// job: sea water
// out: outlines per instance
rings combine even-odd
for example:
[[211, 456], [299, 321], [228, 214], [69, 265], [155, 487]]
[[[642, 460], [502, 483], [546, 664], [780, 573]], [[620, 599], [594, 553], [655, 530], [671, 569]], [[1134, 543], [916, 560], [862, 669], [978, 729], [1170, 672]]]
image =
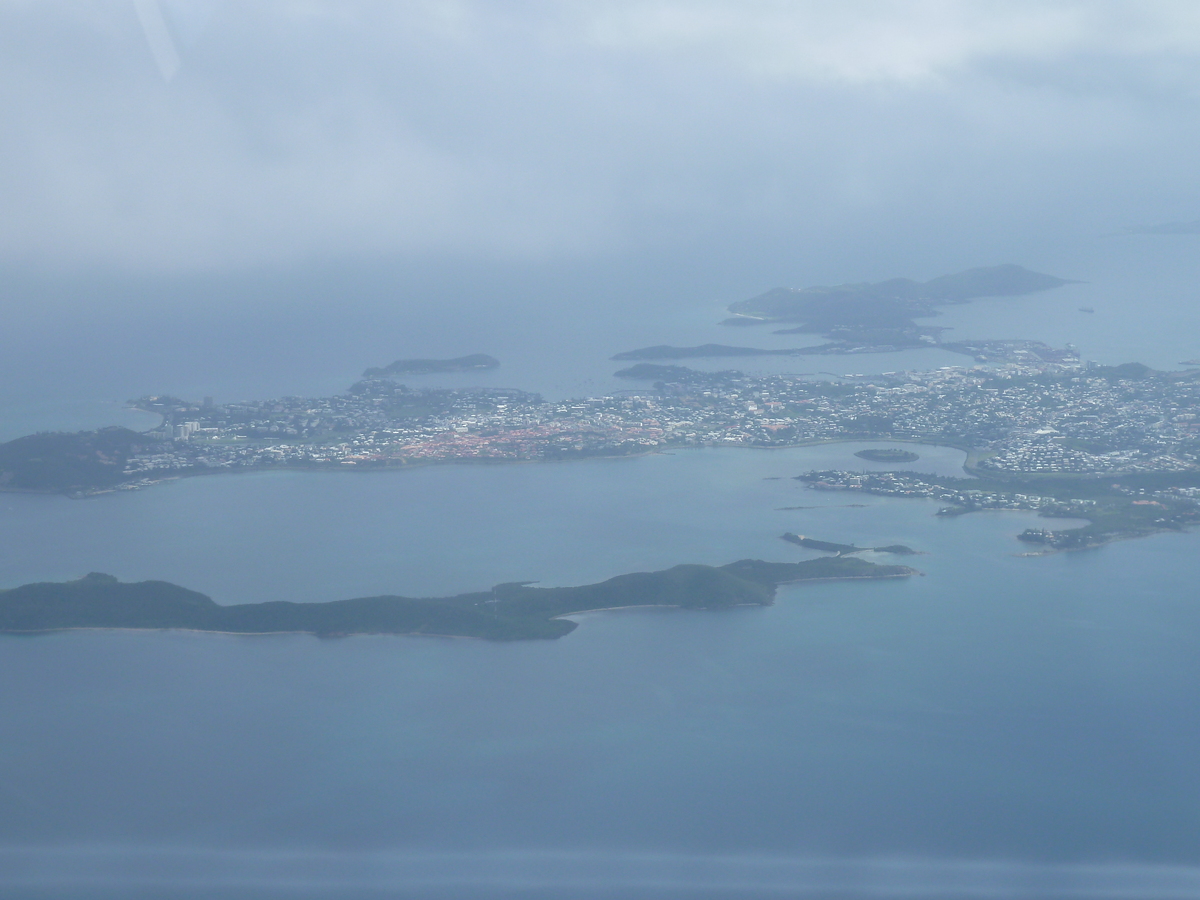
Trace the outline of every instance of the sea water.
[[[1018, 512], [936, 517], [936, 503], [813, 491], [790, 477], [812, 467], [874, 468], [845, 444], [777, 451], [707, 450], [565, 464], [439, 467], [373, 474], [288, 472], [191, 479], [87, 500], [0, 494], [0, 580], [6, 585], [106, 571], [126, 579], [166, 578], [230, 603], [270, 599], [323, 600], [380, 593], [441, 595], [516, 579], [571, 585], [687, 561], [718, 564], [745, 557], [785, 560], [813, 555], [778, 539], [785, 530], [868, 547], [903, 542], [927, 555], [902, 558], [924, 574], [905, 580], [821, 583], [782, 588], [775, 606], [717, 612], [635, 610], [581, 615], [579, 629], [560, 641], [511, 643], [412, 637], [236, 637], [182, 633], [76, 633], [0, 639], [0, 893], [16, 897], [418, 897], [1075, 896], [1200, 897], [1200, 673], [1196, 535], [1161, 535], [1080, 553], [1024, 558], [1016, 533], [1046, 521]], [[291, 356], [268, 344], [258, 365], [234, 361], [227, 373], [205, 356], [221, 349], [216, 325], [189, 345], [166, 332], [128, 337], [143, 356], [85, 374], [107, 351], [24, 360], [37, 389], [8, 381], [12, 431], [52, 406], [65, 421], [70, 385], [91, 387], [98, 398], [171, 390], [246, 396], [313, 391], [354, 373], [346, 347], [326, 351], [300, 326]], [[652, 343], [688, 343], [666, 325], [684, 317], [682, 300], [659, 323], [610, 333], [612, 351]], [[566, 349], [587, 344], [566, 327], [536, 389], [572, 389]], [[919, 446], [917, 468], [949, 474], [962, 463], [958, 451]], [[365, 326], [360, 366], [397, 356]], [[254, 329], [228, 326], [226, 347], [252, 348]], [[1171, 269], [1182, 284], [1189, 262], [1178, 248]], [[1172, 335], [1164, 355], [1181, 355], [1188, 336]], [[445, 344], [438, 352], [496, 351]], [[167, 384], [133, 384], [155, 372]]]
[[[238, 896], [310, 884], [338, 897], [388, 892], [505, 897], [504, 890], [566, 894], [722, 890], [712, 896], [861, 887], [859, 880], [946, 879], [971, 894], [998, 877], [1053, 891], [1079, 882], [1068, 866], [1132, 860], [1156, 866], [1199, 863], [1200, 804], [1196, 582], [1200, 566], [1191, 535], [1163, 535], [1085, 553], [1023, 558], [1015, 533], [1044, 521], [1020, 512], [936, 518], [936, 503], [813, 491], [788, 477], [801, 469], [849, 462], [854, 444], [772, 452], [718, 450], [564, 465], [443, 467], [359, 477], [307, 473], [192, 479], [155, 490], [76, 501], [7, 497], [2, 518], [9, 583], [102, 568], [128, 578], [165, 577], [233, 603], [267, 599], [323, 600], [385, 590], [418, 595], [476, 589], [506, 578], [571, 584], [686, 561], [720, 564], [744, 556], [782, 560], [811, 555], [778, 539], [785, 530], [866, 546], [903, 542], [928, 555], [904, 558], [924, 574], [901, 581], [819, 583], [783, 588], [774, 607], [716, 612], [641, 610], [581, 615], [578, 630], [560, 641], [512, 643], [412, 637], [235, 637], [181, 633], [76, 633], [4, 639], [0, 648], [0, 854], [11, 890], [38, 885], [50, 895]], [[953, 464], [953, 450], [917, 448], [933, 469]]]
[[[632, 363], [609, 358], [624, 351], [660, 344], [688, 346], [710, 343], [777, 349], [804, 347], [822, 341], [817, 335], [775, 335], [771, 327], [722, 327], [726, 304], [778, 286], [880, 279], [902, 274], [922, 280], [950, 269], [937, 247], [911, 268], [848, 259], [817, 266], [746, 266], [728, 272], [688, 265], [575, 266], [566, 270], [456, 269], [411, 272], [404, 266], [289, 272], [271, 276], [194, 276], [156, 282], [97, 277], [54, 283], [11, 283], [0, 347], [0, 440], [42, 430], [91, 428], [107, 424], [151, 428], [158, 419], [125, 409], [126, 401], [152, 393], [228, 402], [284, 396], [326, 396], [345, 391], [367, 368], [410, 357], [454, 357], [483, 351], [502, 363], [494, 370], [406, 377], [412, 387], [517, 387], [557, 400], [648, 387], [613, 374]], [[1132, 236], [1066, 242], [1023, 264], [1083, 282], [1025, 297], [984, 300], [948, 307], [921, 323], [946, 328], [943, 339], [1021, 338], [1076, 345], [1084, 358], [1108, 365], [1137, 360], [1165, 370], [1200, 356], [1200, 305], [1194, 301], [1200, 269], [1194, 238]], [[969, 356], [933, 349], [844, 356], [719, 357], [680, 360], [680, 364], [704, 370], [739, 369], [752, 373], [869, 374], [975, 364]], [[970, 254], [962, 266], [1003, 262]]]

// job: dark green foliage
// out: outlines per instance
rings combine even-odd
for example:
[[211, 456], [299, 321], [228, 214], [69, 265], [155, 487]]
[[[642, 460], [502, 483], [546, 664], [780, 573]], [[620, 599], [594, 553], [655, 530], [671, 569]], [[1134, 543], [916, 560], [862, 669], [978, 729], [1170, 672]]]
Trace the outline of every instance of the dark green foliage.
[[667, 365], [648, 363], [639, 363], [633, 366], [614, 372], [615, 377], [648, 380], [659, 380], [676, 381], [698, 375], [707, 376], [708, 373], [700, 373], [695, 370], [683, 366]]
[[880, 282], [821, 286], [798, 289], [777, 288], [759, 296], [731, 304], [728, 310], [737, 314], [775, 322], [801, 322], [801, 326], [775, 333], [804, 332], [822, 334], [850, 345], [905, 347], [926, 345], [921, 339], [937, 333], [916, 325], [913, 319], [935, 315], [937, 306], [988, 296], [1015, 296], [1053, 288], [1071, 282], [1009, 264], [975, 269], [936, 278], [924, 284], [901, 278]]
[[111, 576], [93, 573], [74, 582], [28, 584], [0, 593], [0, 630], [27, 631], [85, 627], [122, 628], [190, 628], [216, 631], [221, 608], [205, 595], [163, 581], [149, 581], [129, 584], [121, 583]]
[[1154, 370], [1144, 364], [1136, 362], [1130, 362], [1114, 366], [1097, 366], [1090, 368], [1087, 372], [1088, 377], [1097, 377], [1104, 378], [1110, 382], [1124, 380], [1135, 381], [1142, 380], [1153, 374]]
[[933, 279], [922, 286], [924, 296], [938, 302], [960, 302], [981, 297], [1017, 296], [1050, 289], [1075, 282], [1028, 270], [1014, 264], [1004, 264], [1000, 266], [975, 268]]
[[152, 452], [168, 443], [122, 427], [110, 427], [92, 431], [73, 433], [40, 433], [19, 438], [0, 445], [0, 488], [45, 491], [65, 491], [109, 487], [122, 482], [126, 462], [131, 455], [142, 452]]
[[300, 632], [326, 636], [357, 634], [419, 634], [475, 637], [498, 640], [557, 638], [571, 632], [576, 624], [558, 617], [589, 610], [629, 606], [661, 605], [712, 610], [740, 605], [767, 605], [773, 600], [776, 584], [818, 578], [879, 577], [912, 574], [903, 566], [876, 566], [862, 561], [830, 558], [796, 563], [768, 563], [748, 559], [723, 567], [680, 565], [664, 571], [621, 575], [598, 584], [577, 587], [539, 588], [521, 584], [499, 585], [491, 591], [444, 598], [371, 597], [321, 603], [270, 602], [221, 607], [206, 596], [160, 580], [123, 584], [111, 576], [94, 573], [74, 582], [29, 584], [0, 593], [0, 632], [31, 632], [78, 628], [188, 629], [245, 634]]
[[806, 548], [823, 552], [840, 553], [856, 552], [861, 549], [853, 545], [830, 542], [814, 539], [788, 532], [782, 535], [782, 539]]

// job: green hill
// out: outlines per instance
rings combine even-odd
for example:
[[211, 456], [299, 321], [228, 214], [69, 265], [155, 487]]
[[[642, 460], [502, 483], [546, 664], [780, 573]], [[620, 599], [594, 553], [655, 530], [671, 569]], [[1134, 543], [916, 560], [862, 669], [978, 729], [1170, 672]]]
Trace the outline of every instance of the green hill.
[[731, 304], [729, 312], [771, 322], [804, 322], [803, 331], [853, 339], [856, 330], [896, 330], [916, 334], [913, 319], [934, 314], [936, 306], [963, 302], [982, 297], [1017, 296], [1050, 289], [1071, 283], [1067, 280], [1028, 270], [1016, 265], [975, 268], [935, 278], [923, 284], [909, 279], [898, 278], [880, 282], [807, 287], [802, 289], [777, 288], [758, 296]]
[[41, 433], [18, 438], [0, 445], [0, 488], [37, 491], [65, 491], [111, 487], [125, 480], [124, 471], [127, 459], [134, 454], [153, 451], [170, 443], [121, 427], [108, 427], [97, 430], [74, 433]]
[[604, 608], [659, 605], [693, 609], [719, 609], [742, 605], [769, 605], [779, 584], [816, 579], [905, 577], [914, 571], [904, 566], [879, 566], [856, 559], [826, 558], [788, 564], [745, 559], [727, 566], [681, 565], [663, 571], [620, 575], [597, 584], [574, 587], [541, 588], [523, 584], [498, 585], [490, 591], [440, 598], [370, 597], [319, 603], [271, 602], [223, 606], [204, 595], [161, 580], [122, 584], [114, 577], [94, 572], [73, 582], [29, 584], [0, 592], [0, 632], [23, 633], [73, 629], [177, 629], [246, 634], [301, 632], [325, 636], [359, 634], [417, 634], [476, 637], [497, 640], [556, 638], [571, 632], [577, 625], [561, 616]]

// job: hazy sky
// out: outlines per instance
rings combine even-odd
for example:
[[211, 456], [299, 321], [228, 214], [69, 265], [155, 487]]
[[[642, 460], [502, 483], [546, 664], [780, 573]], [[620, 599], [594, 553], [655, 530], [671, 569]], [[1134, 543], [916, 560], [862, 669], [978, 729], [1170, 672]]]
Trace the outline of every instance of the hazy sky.
[[712, 247], [728, 242], [918, 241], [965, 235], [1000, 245], [1070, 230], [1091, 232], [1200, 216], [1195, 160], [1200, 154], [1200, 6], [1194, 2], [1019, 2], [818, 2], [613, 0], [609, 2], [181, 2], [0, 0], [0, 203], [0, 265], [169, 273], [390, 256], [532, 261], [616, 256], [633, 250]]

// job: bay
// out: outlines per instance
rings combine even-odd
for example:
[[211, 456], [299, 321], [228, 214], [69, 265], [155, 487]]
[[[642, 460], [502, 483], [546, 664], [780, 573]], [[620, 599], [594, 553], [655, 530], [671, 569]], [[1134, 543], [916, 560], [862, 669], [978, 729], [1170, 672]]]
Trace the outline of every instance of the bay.
[[[183, 479], [142, 490], [79, 499], [0, 493], [0, 584], [69, 579], [97, 569], [127, 580], [166, 579], [208, 593], [221, 603], [324, 600], [389, 593], [426, 596], [485, 589], [498, 582], [535, 580], [550, 584], [582, 584], [632, 571], [662, 568], [682, 562], [726, 563], [745, 556], [794, 552], [778, 538], [784, 531], [803, 532], [842, 542], [877, 545], [899, 542], [909, 514], [906, 503], [808, 491], [791, 477], [814, 468], [886, 469], [886, 465], [858, 459], [852, 453], [878, 443], [843, 443], [783, 450], [712, 449], [573, 463], [432, 466], [410, 470], [366, 473], [264, 472]], [[951, 448], [916, 445], [922, 459], [912, 466], [946, 474], [960, 470], [964, 454]], [[775, 508], [807, 505], [815, 509], [782, 511]]]
[[[447, 467], [366, 476], [289, 473], [190, 479], [149, 491], [76, 501], [9, 495], [2, 519], [8, 583], [38, 568], [83, 570], [102, 560], [124, 577], [168, 577], [228, 601], [331, 598], [374, 590], [439, 593], [520, 577], [566, 584], [685, 561], [721, 563], [743, 555], [790, 560], [807, 554], [777, 539], [784, 529], [860, 544], [905, 542], [929, 554], [911, 559], [925, 574], [902, 582], [812, 584], [782, 590], [776, 606], [716, 613], [646, 610], [589, 614], [566, 640], [509, 644], [423, 638], [241, 638], [179, 633], [76, 633], [4, 640], [0, 649], [0, 858], [12, 896], [375, 896], [646, 896], [861, 895], [872, 878], [918, 890], [956, 883], [964, 896], [1019, 883], [1058, 897], [1099, 876], [1128, 879], [1148, 896], [1197, 860], [1200, 665], [1193, 651], [1200, 629], [1193, 588], [1200, 564], [1187, 534], [1122, 543], [1087, 553], [1024, 559], [1014, 535], [1038, 519], [1014, 512], [936, 519], [932, 502], [864, 498], [806, 490], [786, 475], [850, 461], [855, 444], [771, 452], [716, 450], [560, 465]], [[926, 466], [953, 469], [963, 458], [953, 449], [917, 447]], [[97, 545], [99, 522], [113, 535]]]
[[[277, 599], [316, 601], [380, 593], [440, 595], [517, 579], [569, 585], [679, 563], [810, 556], [778, 539], [785, 530], [863, 545], [906, 543], [929, 554], [907, 559], [926, 574], [901, 582], [823, 584], [783, 589], [774, 607], [713, 613], [643, 610], [591, 614], [563, 641], [506, 645], [420, 638], [237, 638], [177, 633], [80, 633], [0, 640], [0, 891], [7, 897], [443, 897], [1048, 896], [1200, 897], [1200, 798], [1195, 535], [1162, 535], [1077, 554], [1022, 559], [1015, 533], [1046, 521], [1011, 512], [936, 519], [934, 503], [820, 494], [789, 478], [810, 467], [874, 468], [845, 444], [776, 451], [710, 450], [565, 464], [443, 467], [373, 474], [283, 472], [193, 479], [83, 501], [0, 493], [0, 586], [106, 571], [126, 579], [167, 578], [229, 603]], [[140, 421], [122, 402], [146, 392], [228, 400], [343, 391], [363, 369], [398, 357], [490, 352], [503, 360], [494, 373], [426, 377], [419, 384], [516, 386], [563, 398], [636, 386], [613, 378], [612, 353], [656, 343], [793, 346], [792, 337], [718, 326], [725, 303], [780, 285], [933, 276], [954, 268], [932, 247], [905, 272], [893, 260], [779, 258], [759, 268], [577, 265], [556, 271], [375, 269], [174, 280], [13, 285], [14, 308], [0, 342], [0, 436]], [[956, 306], [934, 321], [952, 337], [1012, 337], [1076, 343], [1085, 357], [1109, 364], [1138, 359], [1166, 369], [1194, 356], [1196, 255], [1188, 237], [1061, 240], [1013, 261], [1088, 282], [1041, 295]], [[766, 360], [758, 370], [869, 372], [967, 363], [966, 357], [928, 353]], [[919, 468], [957, 472], [960, 452], [921, 446]], [[752, 360], [695, 360], [696, 368], [738, 367]], [[960, 249], [962, 266], [998, 262]]]

